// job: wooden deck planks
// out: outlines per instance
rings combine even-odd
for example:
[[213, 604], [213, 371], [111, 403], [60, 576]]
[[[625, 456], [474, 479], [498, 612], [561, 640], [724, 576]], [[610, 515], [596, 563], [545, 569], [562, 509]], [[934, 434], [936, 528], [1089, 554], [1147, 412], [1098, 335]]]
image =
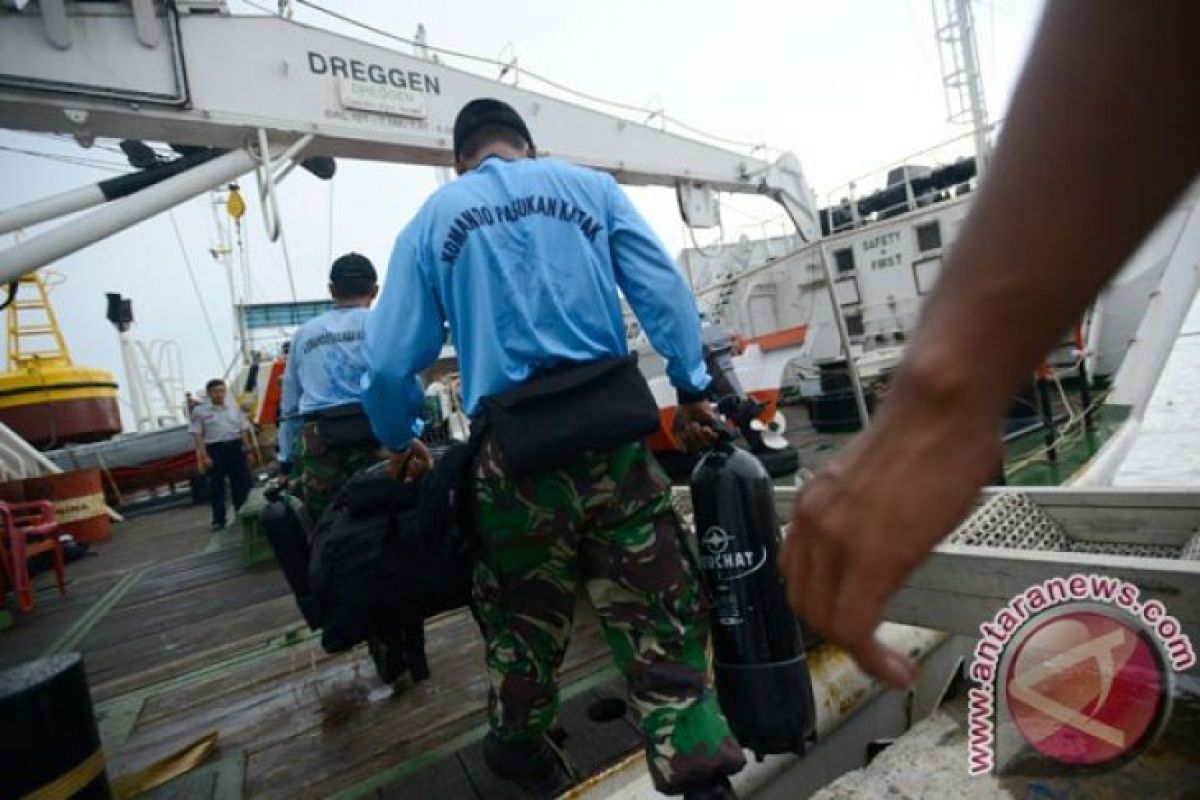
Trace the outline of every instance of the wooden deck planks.
[[[396, 697], [371, 691], [353, 709], [350, 717], [328, 724], [329, 705], [318, 711], [322, 718], [314, 719], [307, 729], [291, 739], [248, 748], [247, 789], [253, 797], [325, 797], [414, 758], [484, 723], [487, 687], [482, 658], [482, 646], [477, 633], [463, 631], [443, 643], [430, 636], [432, 680]], [[608, 654], [597, 627], [585, 620], [576, 630], [576, 639], [564, 663], [563, 684], [567, 684], [607, 664]], [[374, 674], [368, 674], [367, 684], [379, 686]]]
[[56, 589], [51, 589], [39, 581], [40, 590], [36, 595], [36, 605], [32, 614], [23, 614], [16, 609], [14, 600], [10, 594], [7, 606], [14, 619], [14, 628], [0, 633], [0, 670], [39, 657], [107, 592], [121, 579], [121, 573], [112, 573], [83, 581], [71, 581], [66, 596], [60, 596]]
[[[412, 787], [444, 786], [443, 798], [475, 794], [467, 756], [441, 750], [450, 742], [469, 744], [482, 734], [487, 690], [481, 641], [473, 620], [464, 610], [431, 621], [426, 630], [433, 680], [397, 694], [378, 680], [364, 648], [333, 656], [324, 653], [315, 639], [289, 643], [283, 633], [306, 630], [280, 572], [273, 568], [243, 571], [236, 548], [200, 553], [208, 541], [206, 509], [173, 509], [115, 526], [113, 541], [96, 547], [97, 554], [68, 572], [73, 581], [66, 599], [41, 591], [37, 611], [0, 636], [0, 666], [36, 656], [93, 609], [94, 624], [81, 630], [80, 644], [101, 718], [113, 713], [128, 720], [108, 744], [112, 775], [137, 769], [215, 729], [220, 734], [220, 758], [243, 758], [245, 797], [325, 797], [375, 778], [430, 751], [446, 754], [427, 775], [428, 766], [407, 776]], [[608, 651], [593, 616], [580, 612], [561, 680], [567, 686], [609, 665]], [[156, 792], [154, 796], [207, 797], [217, 790], [211, 774], [196, 774]], [[127, 585], [101, 615], [92, 608], [125, 577]], [[572, 732], [589, 753], [594, 734]], [[563, 715], [585, 713], [568, 703]]]
[[261, 647], [301, 624], [292, 617], [296, 613], [291, 597], [278, 597], [269, 601], [230, 613], [220, 620], [198, 621], [175, 631], [168, 631], [139, 643], [137, 650], [124, 648], [119, 644], [85, 653], [95, 699], [107, 699], [119, 694], [150, 686]]
[[[15, 627], [0, 634], [0, 669], [40, 656], [65, 632], [91, 610], [93, 605], [122, 578], [140, 567], [194, 553], [208, 537], [202, 533], [206, 511], [187, 507], [123, 523], [114, 523], [112, 539], [92, 545], [87, 555], [67, 565], [67, 594], [59, 596], [50, 571], [35, 575], [36, 607], [31, 614], [14, 613]], [[9, 605], [16, 605], [10, 594]]]
[[[241, 575], [196, 589], [182, 589], [177, 595], [162, 599], [150, 608], [148, 603], [130, 603], [128, 596], [107, 614], [105, 618], [82, 643], [85, 651], [97, 651], [120, 644], [132, 653], [137, 651], [145, 638], [157, 641], [195, 625], [224, 627], [230, 615], [284, 596], [291, 597], [288, 588], [278, 573], [262, 575], [254, 574]], [[299, 614], [295, 613], [293, 618], [283, 622], [300, 622]], [[278, 620], [272, 620], [268, 627], [274, 627]]]

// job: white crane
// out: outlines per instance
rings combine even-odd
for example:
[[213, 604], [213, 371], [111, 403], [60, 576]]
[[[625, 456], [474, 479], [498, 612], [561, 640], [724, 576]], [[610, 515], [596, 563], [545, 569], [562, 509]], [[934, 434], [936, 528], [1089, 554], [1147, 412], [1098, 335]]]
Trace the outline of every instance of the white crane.
[[[84, 146], [100, 137], [167, 142], [182, 150], [181, 159], [143, 172], [90, 185], [0, 213], [0, 234], [96, 206], [97, 210], [0, 252], [0, 282], [9, 280], [253, 170], [270, 240], [277, 240], [281, 226], [275, 187], [301, 160], [314, 155], [450, 166], [453, 119], [459, 108], [472, 98], [491, 95], [512, 104], [534, 127], [541, 152], [610, 172], [622, 183], [675, 186], [686, 222], [712, 224], [715, 191], [762, 193], [781, 203], [806, 242], [819, 236], [819, 218], [799, 161], [787, 152], [771, 163], [439, 64], [278, 17], [231, 16], [223, 0], [136, 0], [127, 5], [44, 0], [35, 7], [0, 14], [0, 127], [71, 134]], [[849, 354], [849, 335], [840, 311], [835, 316], [845, 352]], [[837, 310], [832, 274], [827, 274], [831, 302]], [[867, 408], [858, 391], [863, 419]]]

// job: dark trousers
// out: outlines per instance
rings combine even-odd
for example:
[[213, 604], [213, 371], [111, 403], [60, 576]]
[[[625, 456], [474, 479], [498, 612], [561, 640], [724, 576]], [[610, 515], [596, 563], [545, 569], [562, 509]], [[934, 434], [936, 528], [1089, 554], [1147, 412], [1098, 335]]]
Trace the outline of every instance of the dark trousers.
[[224, 524], [226, 520], [225, 493], [225, 482], [227, 478], [231, 487], [233, 504], [235, 511], [244, 503], [249, 493], [251, 481], [241, 440], [232, 440], [207, 445], [207, 452], [212, 462], [212, 466], [210, 470], [212, 518], [213, 524]]

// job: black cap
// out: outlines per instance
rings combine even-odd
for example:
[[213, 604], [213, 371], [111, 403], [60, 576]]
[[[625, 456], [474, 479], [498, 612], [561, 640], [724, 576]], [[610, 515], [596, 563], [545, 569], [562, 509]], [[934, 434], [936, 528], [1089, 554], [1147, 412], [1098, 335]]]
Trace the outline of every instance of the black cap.
[[358, 253], [352, 252], [341, 256], [333, 262], [329, 277], [330, 282], [336, 285], [350, 285], [371, 287], [377, 283], [377, 273], [369, 259]]
[[454, 156], [457, 161], [460, 157], [462, 148], [467, 139], [474, 133], [487, 126], [498, 126], [507, 128], [517, 133], [532, 147], [533, 143], [532, 137], [523, 119], [510, 105], [492, 98], [478, 98], [469, 102], [459, 111], [454, 124], [453, 139]]

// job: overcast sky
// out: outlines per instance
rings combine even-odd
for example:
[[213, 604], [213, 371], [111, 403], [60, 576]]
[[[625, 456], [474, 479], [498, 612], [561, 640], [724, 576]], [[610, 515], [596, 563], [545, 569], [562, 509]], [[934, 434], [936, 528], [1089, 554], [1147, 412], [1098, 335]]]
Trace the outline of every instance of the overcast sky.
[[[424, 22], [431, 43], [488, 56], [515, 53], [520, 64], [589, 94], [643, 106], [662, 106], [668, 114], [708, 132], [795, 152], [821, 200], [854, 178], [967, 131], [947, 122], [930, 2], [923, 0], [724, 2], [702, 0], [584, 2], [411, 0], [404, 3], [326, 0], [341, 13], [408, 37]], [[123, 383], [116, 334], [104, 320], [104, 291], [118, 291], [133, 298], [139, 338], [179, 340], [189, 387], [223, 371], [233, 351], [231, 310], [225, 274], [208, 253], [216, 234], [207, 195], [173, 211], [182, 235], [182, 248], [165, 213], [57, 262], [52, 268], [67, 279], [52, 295], [76, 363], [112, 369]], [[330, 255], [358, 249], [383, 269], [394, 237], [436, 185], [431, 169], [342, 160], [332, 187], [298, 170], [281, 188], [284, 225], [300, 298], [322, 297]], [[992, 119], [1001, 119], [1042, 6], [1040, 0], [994, 0], [974, 4], [987, 102]], [[71, 165], [0, 150], [0, 209], [9, 207], [116, 174], [95, 167]], [[244, 182], [249, 212], [243, 222], [249, 245], [254, 301], [289, 299], [279, 248], [266, 241], [251, 180]], [[630, 191], [673, 252], [686, 243], [671, 192], [662, 188]], [[120, 163], [110, 141], [87, 152], [68, 140], [0, 130], [0, 146]], [[778, 209], [761, 198], [734, 197], [722, 203], [726, 238], [757, 231]], [[187, 254], [216, 329], [218, 348], [213, 345], [184, 265]], [[301, 6], [297, 20], [361, 37], [371, 37]], [[237, 13], [260, 13], [239, 0], [231, 0]], [[969, 153], [966, 139], [941, 156]], [[545, 89], [527, 78], [522, 87]]]

